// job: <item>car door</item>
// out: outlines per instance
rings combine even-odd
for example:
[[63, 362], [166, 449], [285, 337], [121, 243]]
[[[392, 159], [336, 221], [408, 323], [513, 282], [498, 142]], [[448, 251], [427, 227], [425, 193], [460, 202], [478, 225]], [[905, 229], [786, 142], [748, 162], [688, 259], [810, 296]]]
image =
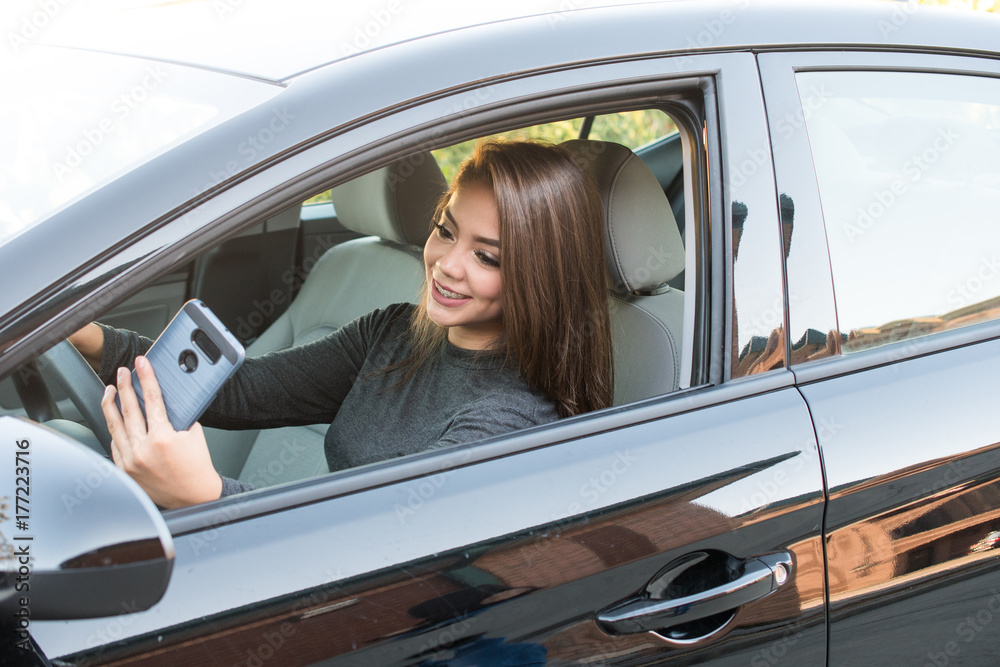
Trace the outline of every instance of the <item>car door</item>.
[[762, 96], [753, 54], [733, 53], [612, 63], [527, 76], [478, 91], [436, 96], [361, 126], [290, 160], [265, 170], [203, 205], [192, 217], [234, 227], [257, 222], [237, 215], [253, 187], [255, 200], [287, 203], [289, 183], [302, 189], [319, 183], [320, 166], [357, 172], [420, 145], [436, 145], [490, 124], [511, 126], [537, 116], [577, 117], [581, 108], [617, 109], [692, 101], [684, 158], [691, 175], [687, 201], [692, 319], [686, 334], [688, 389], [475, 444], [384, 462], [165, 514], [177, 551], [172, 581], [164, 599], [151, 610], [113, 618], [32, 624], [34, 636], [49, 656], [83, 664], [391, 664], [577, 663], [634, 664], [638, 661], [756, 665], [825, 663], [826, 636], [822, 524], [824, 488], [813, 420], [787, 366], [781, 339], [784, 329], [779, 207], [774, 190]]
[[[787, 264], [791, 330], [793, 370], [815, 421], [830, 426], [818, 432], [830, 496], [824, 529], [830, 602], [830, 664], [987, 664], [995, 661], [1000, 645], [994, 626], [1000, 603], [996, 590], [1000, 455], [995, 382], [1000, 367], [997, 316], [1000, 235], [995, 221], [1000, 185], [995, 157], [1000, 141], [1000, 70], [995, 61], [952, 55], [772, 53], [759, 55], [780, 193], [794, 201], [794, 225]], [[800, 168], [809, 160], [816, 175]], [[814, 261], [827, 250], [830, 262]]]

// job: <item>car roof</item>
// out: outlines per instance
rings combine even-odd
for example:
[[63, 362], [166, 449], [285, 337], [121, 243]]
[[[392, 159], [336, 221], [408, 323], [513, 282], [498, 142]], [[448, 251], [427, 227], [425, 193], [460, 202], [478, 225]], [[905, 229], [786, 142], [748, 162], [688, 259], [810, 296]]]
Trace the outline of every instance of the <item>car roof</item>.
[[532, 17], [544, 17], [552, 31], [587, 14], [600, 15], [594, 40], [627, 36], [637, 14], [670, 20], [657, 31], [660, 52], [730, 48], [762, 48], [798, 44], [909, 46], [995, 52], [1000, 17], [917, 4], [912, 0], [841, 0], [834, 2], [747, 0], [551, 0], [507, 0], [502, 3], [481, 3], [464, 0], [374, 0], [342, 3], [325, 0], [197, 0], [186, 2], [149, 1], [71, 4], [60, 10], [68, 14], [40, 33], [39, 43], [120, 54], [176, 63], [271, 81], [284, 81], [324, 65], [389, 46], [452, 31]]
[[268, 2], [257, 0], [198, 0], [183, 2], [144, 0], [138, 2], [68, 5], [59, 18], [38, 40], [46, 44], [134, 56], [155, 60], [181, 63], [223, 72], [278, 81], [360, 53], [457, 29], [552, 12], [563, 13], [573, 9], [636, 4], [661, 0], [569, 0], [547, 3], [536, 0], [509, 0], [485, 3], [462, 0], [371, 0], [356, 2], [332, 2], [328, 0], [284, 0]]

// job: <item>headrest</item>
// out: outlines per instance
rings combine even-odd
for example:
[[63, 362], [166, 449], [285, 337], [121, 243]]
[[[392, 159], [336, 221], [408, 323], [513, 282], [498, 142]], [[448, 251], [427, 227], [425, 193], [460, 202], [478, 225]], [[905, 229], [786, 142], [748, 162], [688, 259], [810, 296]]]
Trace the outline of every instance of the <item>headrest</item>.
[[334, 207], [339, 222], [348, 229], [366, 235], [373, 235], [402, 244], [422, 246], [428, 237], [432, 218], [439, 199], [447, 190], [447, 183], [433, 156], [428, 152], [415, 154], [333, 188], [331, 194]]
[[684, 269], [685, 259], [683, 243], [668, 200], [654, 175], [645, 163], [627, 147], [615, 143], [586, 140], [571, 140], [562, 144], [573, 156], [575, 162], [591, 174], [599, 189], [603, 206], [607, 268], [610, 287], [615, 293], [651, 292], [675, 277]]

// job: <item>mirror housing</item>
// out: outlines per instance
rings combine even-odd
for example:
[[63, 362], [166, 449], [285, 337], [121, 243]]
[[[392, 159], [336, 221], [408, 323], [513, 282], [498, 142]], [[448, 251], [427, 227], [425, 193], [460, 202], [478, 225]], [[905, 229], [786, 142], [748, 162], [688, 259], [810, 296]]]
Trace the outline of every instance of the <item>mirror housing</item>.
[[0, 416], [0, 614], [25, 629], [31, 620], [76, 619], [118, 615], [146, 610], [161, 600], [169, 582], [175, 553], [172, 538], [160, 513], [144, 491], [111, 461], [56, 431], [20, 417]]

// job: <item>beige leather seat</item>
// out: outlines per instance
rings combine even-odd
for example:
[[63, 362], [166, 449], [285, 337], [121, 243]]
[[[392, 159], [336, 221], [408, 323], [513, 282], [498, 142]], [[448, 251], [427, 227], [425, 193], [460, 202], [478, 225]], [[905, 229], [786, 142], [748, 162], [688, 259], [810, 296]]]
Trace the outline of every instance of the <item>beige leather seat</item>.
[[[375, 308], [399, 302], [416, 302], [424, 275], [422, 250], [438, 200], [448, 186], [432, 155], [426, 153], [412, 156], [332, 189], [332, 198], [338, 219], [345, 228], [368, 236], [334, 246], [318, 260], [289, 309], [246, 349], [249, 357], [311, 342]], [[328, 472], [322, 444], [328, 424], [253, 431], [225, 431], [207, 428], [213, 460], [221, 473], [250, 483], [259, 488]]]
[[605, 216], [605, 241], [610, 291], [610, 307], [615, 369], [615, 405], [675, 391], [679, 388], [684, 307], [684, 291], [670, 288], [667, 283], [684, 270], [684, 246], [668, 200], [652, 172], [638, 156], [625, 146], [608, 142], [573, 140], [562, 144], [593, 177], [600, 191]]

